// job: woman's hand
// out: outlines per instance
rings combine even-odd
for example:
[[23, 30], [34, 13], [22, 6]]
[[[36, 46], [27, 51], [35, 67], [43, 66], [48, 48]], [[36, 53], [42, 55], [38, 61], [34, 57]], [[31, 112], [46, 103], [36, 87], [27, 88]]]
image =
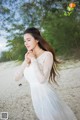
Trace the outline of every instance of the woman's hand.
[[31, 61], [28, 56], [29, 52], [29, 50], [25, 55], [25, 61], [26, 61], [28, 65], [29, 63], [30, 65]]
[[29, 51], [27, 57], [28, 55], [28, 57], [32, 62], [32, 59], [35, 59], [36, 57], [33, 52], [34, 51]]

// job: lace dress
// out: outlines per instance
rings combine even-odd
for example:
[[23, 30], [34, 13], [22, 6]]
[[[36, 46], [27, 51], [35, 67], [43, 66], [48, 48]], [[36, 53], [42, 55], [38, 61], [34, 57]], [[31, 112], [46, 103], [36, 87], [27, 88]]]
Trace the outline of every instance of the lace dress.
[[53, 62], [54, 62], [53, 59], [52, 53], [48, 51], [46, 51], [43, 53], [37, 58], [33, 59], [33, 60], [30, 65], [31, 66], [26, 66], [23, 73], [25, 78], [28, 82], [30, 86], [31, 92], [31, 96], [34, 109], [35, 113], [39, 120], [77, 120], [77, 119], [74, 114], [70, 107], [62, 100], [59, 97], [54, 88], [50, 85], [48, 81], [49, 81], [50, 70], [51, 70]]

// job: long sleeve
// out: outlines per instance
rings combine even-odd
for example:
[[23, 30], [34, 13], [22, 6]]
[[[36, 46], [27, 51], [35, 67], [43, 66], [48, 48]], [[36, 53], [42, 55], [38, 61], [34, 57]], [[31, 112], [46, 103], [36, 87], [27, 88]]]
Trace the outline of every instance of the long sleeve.
[[28, 64], [27, 64], [25, 60], [23, 62], [15, 73], [15, 78], [14, 78], [16, 81], [22, 78], [23, 76], [23, 72], [26, 66], [27, 67], [30, 65]]
[[34, 73], [38, 81], [38, 82], [43, 83], [47, 82], [49, 78], [51, 69], [53, 64], [53, 56], [51, 52], [47, 52], [49, 53], [46, 53], [46, 56], [42, 67], [39, 62], [38, 62], [36, 58], [32, 60], [31, 64], [32, 64], [33, 73]]

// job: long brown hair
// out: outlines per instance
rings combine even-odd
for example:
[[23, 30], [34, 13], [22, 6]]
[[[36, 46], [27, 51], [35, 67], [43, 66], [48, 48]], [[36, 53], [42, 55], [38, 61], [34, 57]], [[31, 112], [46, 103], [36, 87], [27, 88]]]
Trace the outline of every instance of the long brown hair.
[[[57, 71], [57, 64], [60, 63], [56, 58], [54, 49], [53, 49], [49, 43], [42, 37], [38, 29], [33, 27], [29, 28], [27, 28], [24, 32], [24, 34], [29, 33], [37, 40], [40, 41], [38, 43], [39, 47], [46, 51], [50, 51], [53, 55], [53, 61], [54, 61], [51, 69], [49, 78], [49, 82], [54, 82], [57, 84], [56, 79], [55, 81], [55, 76], [56, 76], [58, 72]], [[50, 80], [51, 77], [51, 81]]]

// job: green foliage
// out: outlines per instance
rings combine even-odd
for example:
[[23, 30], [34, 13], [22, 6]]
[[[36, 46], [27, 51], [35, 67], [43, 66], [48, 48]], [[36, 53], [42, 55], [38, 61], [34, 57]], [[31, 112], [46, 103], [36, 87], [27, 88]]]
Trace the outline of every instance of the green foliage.
[[24, 55], [26, 51], [26, 49], [24, 45], [24, 41], [22, 37], [16, 37], [12, 40], [9, 40], [7, 46], [11, 46], [11, 47], [10, 51], [12, 55], [12, 59], [15, 60], [17, 59], [22, 60], [24, 59]]
[[17, 60], [15, 59], [19, 60], [23, 60], [24, 58], [25, 52], [26, 54], [26, 49], [24, 45], [24, 42], [22, 37], [16, 37], [12, 40], [8, 40], [7, 42], [7, 46], [11, 46], [10, 47], [9, 51], [6, 51], [2, 53], [2, 57], [1, 57], [0, 61], [11, 60]]
[[9, 51], [3, 51], [1, 55], [0, 62], [13, 60], [12, 55], [13, 54]]
[[45, 30], [44, 34], [43, 34], [48, 40], [59, 55], [68, 55], [66, 56], [71, 55], [69, 56], [74, 55], [76, 54], [72, 51], [76, 51], [80, 49], [80, 26], [79, 28], [80, 24], [80, 20], [77, 20], [77, 18], [75, 14], [75, 13], [68, 17], [68, 16], [66, 17], [61, 14], [59, 14], [47, 13], [49, 14], [45, 17], [47, 18], [43, 20], [42, 25]]

